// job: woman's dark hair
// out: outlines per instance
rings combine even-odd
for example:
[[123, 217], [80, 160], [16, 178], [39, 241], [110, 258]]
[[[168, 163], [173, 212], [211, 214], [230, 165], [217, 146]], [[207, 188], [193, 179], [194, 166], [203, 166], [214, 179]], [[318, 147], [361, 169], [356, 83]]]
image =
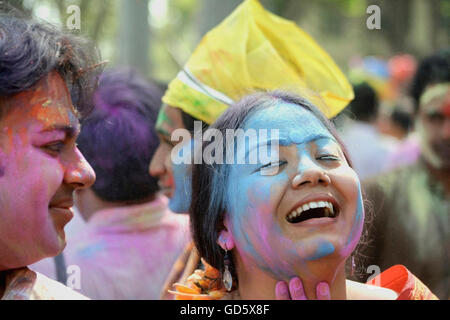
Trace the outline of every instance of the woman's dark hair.
[[99, 86], [94, 95], [94, 110], [84, 122], [78, 141], [79, 148], [96, 173], [96, 182], [91, 188], [97, 196], [106, 201], [115, 202], [134, 202], [145, 201], [158, 190], [157, 179], [148, 174], [148, 165], [159, 144], [158, 137], [154, 128], [163, 92], [158, 86], [146, 80], [133, 69], [120, 68], [106, 71], [101, 77]]
[[[92, 94], [95, 89], [101, 68], [99, 68], [99, 51], [90, 41], [72, 34], [64, 33], [48, 23], [27, 18], [18, 11], [0, 2], [0, 97], [7, 97], [31, 88], [41, 79], [54, 70], [62, 76], [70, 92], [73, 104], [78, 111], [81, 117], [87, 116], [92, 106], [90, 99]], [[0, 110], [0, 117], [4, 114], [5, 110]]]
[[[219, 232], [224, 228], [223, 223], [224, 215], [227, 209], [226, 196], [223, 190], [218, 190], [215, 186], [225, 186], [229, 184], [228, 178], [231, 164], [193, 164], [192, 189], [192, 200], [190, 209], [191, 225], [193, 238], [200, 255], [211, 265], [219, 270], [223, 269], [224, 252], [217, 244]], [[258, 93], [247, 96], [227, 109], [211, 127], [218, 130], [226, 137], [226, 129], [237, 129], [242, 128], [249, 117], [258, 111], [280, 102], [296, 105], [309, 111], [321, 121], [342, 147], [343, 152], [350, 166], [351, 161], [346, 150], [333, 125], [316, 107], [306, 100], [294, 94], [280, 91]], [[211, 142], [206, 140], [203, 144], [203, 151]], [[222, 152], [226, 152], [225, 145]]]
[[427, 87], [434, 84], [441, 83], [450, 82], [450, 56], [448, 52], [443, 51], [443, 52], [427, 57], [421, 61], [419, 65], [416, 73], [412, 81], [411, 86], [411, 95], [414, 100], [415, 111], [417, 112], [419, 108], [420, 98]]

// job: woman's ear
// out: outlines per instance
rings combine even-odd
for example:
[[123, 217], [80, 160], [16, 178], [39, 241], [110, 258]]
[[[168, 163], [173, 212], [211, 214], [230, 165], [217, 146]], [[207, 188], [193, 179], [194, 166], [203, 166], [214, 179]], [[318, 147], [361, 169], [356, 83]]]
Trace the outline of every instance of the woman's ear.
[[234, 248], [234, 240], [229, 228], [228, 218], [227, 220], [225, 217], [224, 222], [224, 229], [220, 231], [219, 236], [217, 242], [220, 247], [225, 250], [230, 250]]

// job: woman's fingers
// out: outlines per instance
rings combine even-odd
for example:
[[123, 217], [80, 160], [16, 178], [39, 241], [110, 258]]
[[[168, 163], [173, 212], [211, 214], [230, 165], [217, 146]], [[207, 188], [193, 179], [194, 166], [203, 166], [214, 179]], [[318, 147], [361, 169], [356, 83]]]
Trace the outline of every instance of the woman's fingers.
[[[289, 281], [289, 285], [286, 284], [286, 282], [282, 281], [277, 282], [275, 290], [276, 300], [307, 300], [302, 281], [299, 277], [294, 277]], [[316, 296], [317, 300], [331, 300], [330, 290], [327, 282], [319, 282], [316, 287]]]
[[300, 278], [296, 277], [295, 277], [291, 279], [289, 283], [289, 289], [292, 300], [307, 300], [307, 298], [304, 291], [302, 282]]
[[279, 281], [276, 285], [275, 292], [276, 296], [276, 300], [290, 300], [291, 298], [289, 294], [289, 292], [288, 285], [283, 281]]
[[316, 287], [316, 292], [317, 300], [329, 300], [331, 299], [329, 286], [328, 283], [324, 282], [320, 282]]

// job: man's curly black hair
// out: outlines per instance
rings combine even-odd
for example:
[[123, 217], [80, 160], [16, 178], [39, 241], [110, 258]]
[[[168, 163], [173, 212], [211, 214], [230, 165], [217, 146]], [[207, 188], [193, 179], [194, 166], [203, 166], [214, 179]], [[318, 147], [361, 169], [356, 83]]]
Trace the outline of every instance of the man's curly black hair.
[[[72, 34], [63, 32], [51, 24], [31, 18], [26, 17], [25, 15], [0, 1], [0, 97], [6, 97], [31, 88], [41, 79], [53, 71], [57, 71], [65, 81], [71, 95], [73, 104], [82, 118], [88, 114], [92, 108], [91, 97], [96, 87], [101, 70], [99, 66], [100, 54], [96, 47], [88, 40]], [[0, 107], [0, 116], [5, 112]]]

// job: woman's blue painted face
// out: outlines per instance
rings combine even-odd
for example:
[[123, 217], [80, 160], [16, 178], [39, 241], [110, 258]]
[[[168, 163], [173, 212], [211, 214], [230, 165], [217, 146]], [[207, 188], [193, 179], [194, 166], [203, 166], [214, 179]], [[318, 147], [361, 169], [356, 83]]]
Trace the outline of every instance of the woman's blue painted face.
[[[226, 224], [229, 228], [241, 260], [247, 266], [253, 266], [266, 271], [278, 279], [288, 279], [295, 275], [314, 277], [315, 261], [327, 259], [330, 264], [340, 264], [351, 254], [360, 238], [364, 217], [359, 179], [354, 171], [348, 164], [338, 143], [322, 123], [309, 111], [299, 106], [281, 103], [256, 112], [247, 120], [244, 129], [279, 129], [278, 161], [274, 163], [244, 164], [231, 166], [227, 190], [227, 209]], [[263, 175], [261, 170], [268, 167], [277, 168], [276, 173], [272, 175]], [[257, 148], [264, 146], [262, 141]]]
[[[182, 163], [176, 164], [172, 162], [172, 168], [173, 176], [175, 187], [173, 194], [169, 202], [169, 207], [173, 212], [178, 213], [188, 213], [191, 202], [192, 186], [192, 178], [191, 165], [188, 163]], [[194, 151], [193, 148], [193, 140], [190, 140], [183, 145], [180, 150], [180, 153], [186, 153], [192, 155]], [[182, 156], [180, 154], [180, 159]]]

